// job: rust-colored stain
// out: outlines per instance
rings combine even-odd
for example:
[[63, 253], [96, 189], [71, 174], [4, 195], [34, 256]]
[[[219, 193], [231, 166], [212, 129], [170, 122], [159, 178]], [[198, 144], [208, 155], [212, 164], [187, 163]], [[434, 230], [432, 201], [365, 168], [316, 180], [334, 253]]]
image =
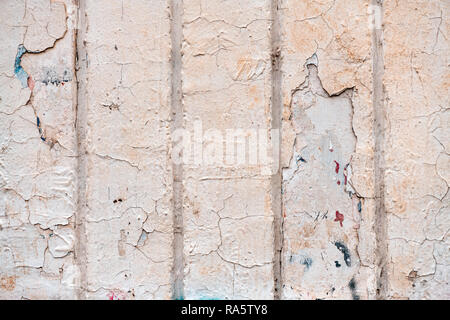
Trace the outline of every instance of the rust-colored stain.
[[16, 277], [14, 276], [2, 276], [0, 279], [0, 288], [4, 290], [11, 291], [15, 289], [16, 281]]

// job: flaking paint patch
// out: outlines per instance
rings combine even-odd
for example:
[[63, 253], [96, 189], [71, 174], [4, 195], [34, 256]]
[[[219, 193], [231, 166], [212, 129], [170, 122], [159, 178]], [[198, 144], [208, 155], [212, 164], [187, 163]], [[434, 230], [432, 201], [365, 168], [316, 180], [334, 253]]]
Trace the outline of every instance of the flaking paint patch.
[[14, 65], [14, 73], [21, 83], [23, 88], [29, 87], [28, 86], [28, 75], [26, 71], [22, 68], [21, 61], [23, 56], [27, 51], [27, 50], [23, 44], [20, 44], [18, 47]]
[[40, 137], [41, 140], [45, 142], [46, 140], [46, 138], [45, 138], [43, 130], [42, 130], [40, 118], [37, 115], [36, 120], [36, 125], [38, 129]]
[[360, 298], [358, 294], [357, 295], [356, 282], [354, 276], [350, 281], [348, 285], [349, 289], [350, 289], [353, 301], [354, 300], [359, 300]]

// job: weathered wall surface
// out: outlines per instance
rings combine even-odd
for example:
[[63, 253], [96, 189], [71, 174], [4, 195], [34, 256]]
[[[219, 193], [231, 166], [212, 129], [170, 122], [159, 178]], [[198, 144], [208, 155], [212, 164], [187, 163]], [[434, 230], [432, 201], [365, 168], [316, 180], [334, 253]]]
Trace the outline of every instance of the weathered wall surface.
[[290, 0], [221, 1], [211, 0], [4, 0], [0, 2], [0, 189], [0, 299], [450, 299], [448, 230], [450, 226], [448, 189], [449, 173], [449, 2], [441, 0], [376, 1]]
[[449, 245], [450, 241], [448, 233], [450, 225], [448, 188], [449, 178], [449, 156], [448, 152], [449, 136], [449, 49], [448, 44], [450, 3], [446, 1], [408, 1], [396, 3], [386, 2], [384, 17], [384, 60], [385, 68], [383, 82], [385, 88], [386, 132], [386, 172], [385, 177], [386, 191], [387, 235], [388, 263], [386, 271], [389, 285], [388, 296], [394, 298], [450, 298], [449, 282]]

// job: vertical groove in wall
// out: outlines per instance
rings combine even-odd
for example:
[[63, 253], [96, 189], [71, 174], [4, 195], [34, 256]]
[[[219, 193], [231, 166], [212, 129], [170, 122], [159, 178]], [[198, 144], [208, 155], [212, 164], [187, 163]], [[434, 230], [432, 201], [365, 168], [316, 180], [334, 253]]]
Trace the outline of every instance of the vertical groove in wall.
[[281, 198], [282, 187], [281, 182], [282, 181], [280, 165], [281, 131], [281, 113], [282, 109], [281, 92], [281, 60], [280, 37], [279, 4], [279, 0], [272, 0], [271, 5], [271, 18], [272, 22], [270, 35], [271, 43], [271, 79], [272, 83], [271, 102], [271, 123], [272, 135], [273, 156], [278, 158], [273, 159], [277, 166], [272, 174], [271, 181], [271, 208], [274, 215], [273, 231], [274, 233], [274, 262], [273, 266], [274, 280], [274, 299], [281, 299], [282, 281], [282, 255], [283, 233], [283, 220]]
[[[181, 73], [181, 49], [183, 36], [182, 31], [182, 21], [183, 1], [179, 0], [170, 0], [171, 28], [171, 118], [171, 132], [183, 126], [182, 86]], [[172, 159], [173, 181], [173, 193], [172, 197], [173, 219], [173, 230], [174, 234], [173, 245], [173, 252], [172, 289], [173, 299], [184, 299], [184, 269], [183, 246], [183, 168], [182, 164], [175, 164]]]
[[[385, 112], [383, 82], [384, 69], [383, 48], [382, 10], [382, 0], [372, 0], [372, 13], [375, 19], [380, 19], [379, 24], [376, 21], [372, 29], [373, 74], [373, 97], [374, 119], [374, 154], [375, 204], [375, 229], [377, 249], [376, 253], [377, 269], [377, 291], [376, 295], [377, 299], [385, 299], [387, 294], [387, 285], [388, 283], [386, 265], [387, 261], [387, 217], [385, 207], [385, 187], [384, 183], [385, 169], [384, 150], [385, 136]], [[381, 10], [376, 10], [377, 6]]]
[[87, 78], [87, 56], [83, 40], [86, 26], [85, 7], [85, 0], [74, 0], [75, 4], [78, 4], [77, 20], [76, 30], [74, 38], [74, 50], [76, 50], [76, 62], [75, 66], [76, 70], [77, 89], [76, 98], [76, 121], [75, 121], [77, 141], [77, 208], [75, 222], [76, 243], [75, 254], [75, 260], [78, 268], [77, 299], [86, 299], [86, 286], [87, 282], [86, 261], [86, 247], [87, 239], [85, 227], [86, 207], [86, 179], [87, 175], [86, 156], [86, 142], [87, 106], [85, 94]]

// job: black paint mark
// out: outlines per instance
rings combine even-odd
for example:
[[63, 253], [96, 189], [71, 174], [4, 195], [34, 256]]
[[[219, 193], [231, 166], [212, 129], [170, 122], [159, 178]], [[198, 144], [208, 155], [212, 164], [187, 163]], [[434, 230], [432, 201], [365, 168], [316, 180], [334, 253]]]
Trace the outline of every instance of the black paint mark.
[[338, 261], [333, 261], [335, 262], [335, 266], [338, 268], [342, 266], [341, 265]]
[[356, 282], [354, 278], [352, 278], [349, 283], [348, 286], [351, 292], [353, 300], [359, 300], [360, 298], [358, 294], [357, 295], [356, 286]]
[[351, 257], [348, 248], [342, 243], [337, 241], [336, 243], [335, 241], [335, 246], [336, 246], [338, 250], [342, 252], [344, 256], [344, 260], [347, 266], [350, 267], [351, 265]]
[[28, 75], [21, 65], [21, 60], [23, 55], [28, 52], [26, 48], [21, 44], [18, 47], [18, 51], [15, 60], [14, 68], [14, 72], [16, 76], [21, 82], [23, 88], [24, 88], [28, 87]]

